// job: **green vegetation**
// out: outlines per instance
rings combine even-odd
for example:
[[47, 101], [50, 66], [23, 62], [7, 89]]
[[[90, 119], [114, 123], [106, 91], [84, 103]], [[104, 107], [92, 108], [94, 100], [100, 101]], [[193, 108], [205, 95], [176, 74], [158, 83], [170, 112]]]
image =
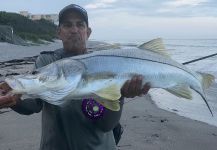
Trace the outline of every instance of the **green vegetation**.
[[13, 27], [14, 33], [22, 38], [22, 39], [34, 42], [35, 43], [39, 43], [43, 41], [41, 40], [52, 41], [53, 41], [54, 38], [56, 38], [56, 30], [57, 26], [51, 22], [44, 19], [39, 20], [35, 21], [28, 19], [28, 18], [21, 15], [15, 13], [11, 13], [5, 12], [0, 11], [0, 25], [7, 25]]

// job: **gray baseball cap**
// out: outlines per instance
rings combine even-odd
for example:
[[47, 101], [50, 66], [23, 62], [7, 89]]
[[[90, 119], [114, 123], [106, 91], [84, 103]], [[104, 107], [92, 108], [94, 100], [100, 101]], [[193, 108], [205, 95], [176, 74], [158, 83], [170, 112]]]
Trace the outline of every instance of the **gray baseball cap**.
[[64, 15], [71, 11], [75, 11], [79, 13], [83, 18], [87, 25], [88, 27], [88, 15], [86, 10], [80, 6], [75, 4], [71, 4], [67, 6], [62, 9], [59, 13], [59, 24], [61, 24], [64, 20]]

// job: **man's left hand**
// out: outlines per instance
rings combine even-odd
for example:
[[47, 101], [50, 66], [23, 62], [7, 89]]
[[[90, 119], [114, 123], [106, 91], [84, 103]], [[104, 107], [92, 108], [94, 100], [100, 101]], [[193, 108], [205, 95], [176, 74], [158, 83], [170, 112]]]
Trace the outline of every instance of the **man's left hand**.
[[121, 87], [121, 92], [122, 96], [128, 98], [132, 98], [136, 96], [142, 96], [143, 94], [147, 94], [150, 88], [150, 84], [148, 83], [146, 83], [143, 87], [142, 83], [143, 79], [142, 76], [136, 75], [130, 80], [126, 81], [122, 88]]

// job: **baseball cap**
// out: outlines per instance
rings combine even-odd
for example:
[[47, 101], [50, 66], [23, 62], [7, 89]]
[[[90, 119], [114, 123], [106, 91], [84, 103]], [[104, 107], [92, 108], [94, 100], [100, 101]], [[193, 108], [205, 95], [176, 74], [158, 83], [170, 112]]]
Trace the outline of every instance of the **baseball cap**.
[[75, 4], [71, 4], [67, 6], [62, 9], [59, 13], [59, 24], [63, 22], [64, 20], [64, 15], [71, 11], [75, 11], [79, 13], [83, 18], [87, 25], [88, 27], [88, 15], [86, 10], [80, 6]]

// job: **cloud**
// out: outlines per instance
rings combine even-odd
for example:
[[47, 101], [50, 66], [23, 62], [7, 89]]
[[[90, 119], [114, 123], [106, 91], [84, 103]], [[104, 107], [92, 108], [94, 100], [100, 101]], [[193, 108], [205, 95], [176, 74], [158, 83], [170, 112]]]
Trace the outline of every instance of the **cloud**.
[[84, 5], [87, 10], [91, 12], [95, 12], [96, 17], [97, 16], [103, 16], [104, 12], [109, 12], [111, 15], [111, 12], [115, 12], [119, 13], [120, 12], [136, 15], [142, 16], [163, 17], [198, 17], [213, 16], [217, 16], [217, 12], [216, 8], [217, 4], [216, 0], [159, 0], [154, 2], [150, 0], [127, 0], [129, 1], [123, 0], [93, 0], [91, 1], [85, 5]]
[[217, 21], [216, 17], [193, 17], [189, 18], [181, 17], [151, 17], [153, 16], [146, 17], [133, 14], [126, 13], [120, 12], [107, 12], [103, 14], [103, 17], [98, 16], [90, 19], [91, 26], [93, 30], [92, 38], [97, 39], [105, 39], [112, 40], [128, 39], [132, 40], [141, 39], [149, 39], [158, 37], [169, 38], [216, 38], [217, 31], [216, 29], [217, 25]]
[[166, 2], [164, 3], [168, 6], [174, 7], [177, 8], [175, 7], [189, 6], [196, 6], [202, 4], [200, 3], [208, 2], [208, 0], [177, 0], [173, 1]]
[[108, 3], [113, 3], [117, 1], [118, 0], [101, 0], [101, 2]]
[[112, 5], [110, 4], [117, 2], [117, 0], [98, 0], [94, 2], [86, 5], [85, 8], [90, 9], [105, 8], [111, 7]]
[[[212, 14], [215, 16], [216, 15], [216, 11], [213, 11], [211, 3], [212, 0], [172, 0], [174, 1], [170, 0], [169, 1], [163, 2], [161, 6], [155, 11], [159, 14], [165, 15], [168, 16], [180, 16], [184, 17], [201, 16], [206, 16]], [[203, 13], [200, 12], [203, 11]]]

